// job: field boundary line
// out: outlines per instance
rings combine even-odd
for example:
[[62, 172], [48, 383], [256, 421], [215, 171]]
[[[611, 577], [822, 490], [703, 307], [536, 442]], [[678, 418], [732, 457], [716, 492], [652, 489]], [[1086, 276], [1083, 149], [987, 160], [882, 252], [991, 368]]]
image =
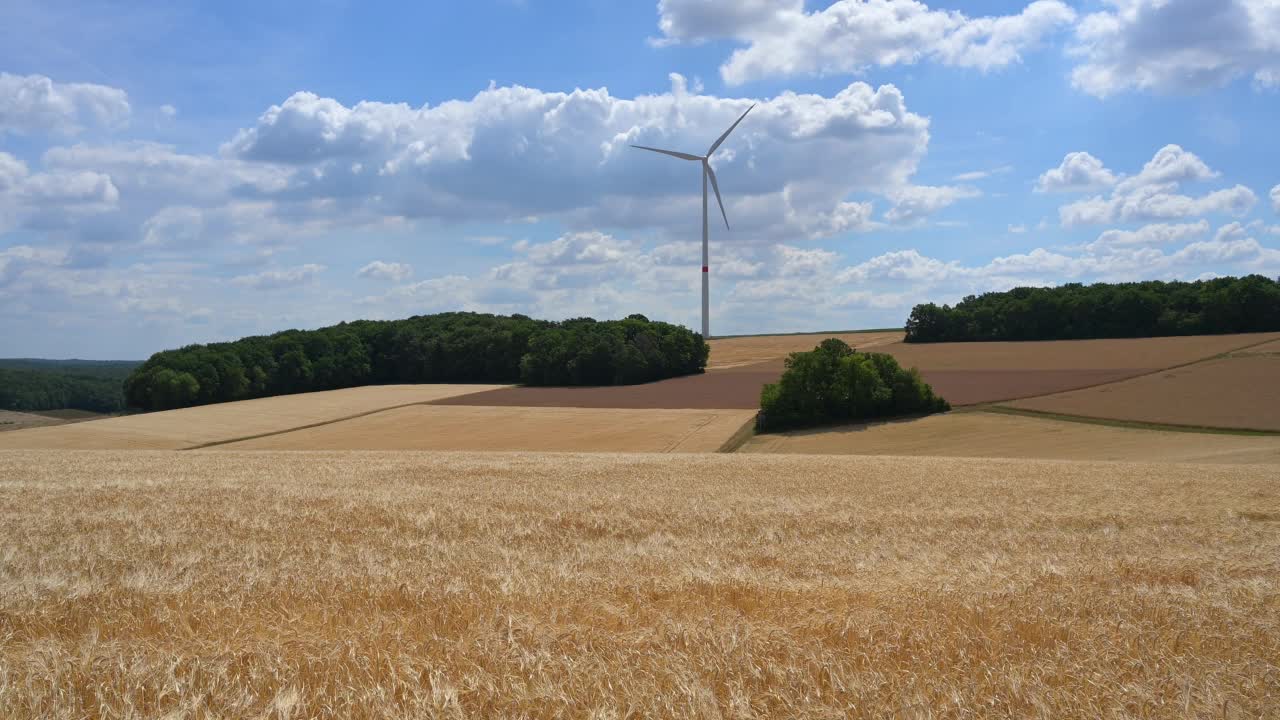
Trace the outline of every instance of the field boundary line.
[[[1275, 341], [1279, 338], [1271, 338], [1198, 359], [1160, 368], [1114, 380], [1036, 395], [1021, 396], [963, 406], [956, 406], [977, 410], [981, 410], [1001, 403], [1033, 399], [1053, 396], [1081, 390], [1087, 390], [1128, 381], [1215, 360], [1230, 358], [1233, 354]], [[1158, 336], [1162, 337], [1189, 337], [1187, 336]]]
[[1028, 417], [1066, 422], [1145, 430], [1192, 433], [1266, 437], [1280, 436], [1280, 431], [1263, 429], [1179, 424], [1117, 419], [1061, 413], [995, 405], [975, 407], [967, 411]]
[[359, 418], [391, 410], [422, 405], [429, 405], [432, 401], [418, 401], [409, 403], [399, 404], [371, 410], [337, 418], [311, 423], [285, 429], [255, 434], [228, 439], [212, 441], [177, 449], [180, 451], [204, 449], [217, 446], [278, 435], [337, 423]]
[[661, 452], [664, 453], [672, 453], [677, 452], [679, 447], [688, 440], [717, 419], [716, 411], [709, 412], [705, 419], [676, 440], [666, 446]]

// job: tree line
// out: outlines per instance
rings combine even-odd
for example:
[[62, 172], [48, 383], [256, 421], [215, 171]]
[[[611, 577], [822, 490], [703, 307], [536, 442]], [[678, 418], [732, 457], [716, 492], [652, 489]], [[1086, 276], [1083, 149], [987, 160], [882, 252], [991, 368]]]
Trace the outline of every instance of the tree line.
[[703, 371], [710, 347], [690, 329], [633, 315], [617, 322], [579, 318], [556, 322], [532, 319], [523, 315], [503, 316], [463, 312], [451, 312], [392, 321], [355, 321], [308, 331], [292, 330], [230, 342], [196, 345], [156, 353], [128, 377], [123, 386], [128, 406], [148, 410], [162, 410], [220, 402], [374, 384], [411, 383], [522, 383], [532, 385], [603, 385], [639, 383]]
[[941, 412], [950, 409], [950, 405], [935, 394], [916, 369], [904, 370], [893, 356], [877, 353], [860, 353], [838, 338], [828, 338], [811, 351], [792, 353], [785, 362], [785, 370], [778, 383], [765, 385], [761, 394], [761, 410], [757, 418], [757, 429], [765, 432], [892, 416]]
[[124, 380], [140, 363], [129, 361], [63, 361], [28, 359], [0, 359], [0, 409], [19, 411], [42, 411], [68, 408], [103, 413], [118, 412], [126, 408], [122, 384]]
[[1115, 284], [1099, 283], [1088, 285], [1074, 283], [1048, 288], [1019, 287], [1011, 290], [966, 297], [955, 306], [928, 304], [915, 305], [905, 326], [907, 342], [1055, 340], [1062, 339], [1117, 338], [1280, 331], [1280, 282], [1260, 275], [1189, 282], [1153, 281]]

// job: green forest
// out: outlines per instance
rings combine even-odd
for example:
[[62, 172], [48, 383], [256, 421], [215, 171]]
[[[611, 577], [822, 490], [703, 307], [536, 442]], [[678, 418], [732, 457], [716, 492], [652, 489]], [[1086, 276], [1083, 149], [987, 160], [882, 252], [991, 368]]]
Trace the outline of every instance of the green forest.
[[232, 342], [188, 346], [155, 354], [133, 372], [123, 384], [128, 407], [158, 410], [253, 398], [375, 384], [406, 383], [522, 383], [532, 385], [606, 385], [639, 383], [703, 371], [709, 354], [707, 342], [689, 329], [635, 315], [614, 322], [580, 318], [558, 322], [535, 320], [523, 315], [502, 316], [454, 311], [393, 321], [357, 321], [308, 331], [290, 330], [267, 336], [248, 337]]
[[38, 411], [62, 409], [74, 409], [105, 413], [118, 412], [126, 408], [122, 389], [124, 380], [141, 363], [136, 361], [101, 361], [22, 359], [0, 359], [0, 409], [19, 411]]
[[883, 417], [941, 412], [951, 408], [944, 399], [937, 397], [915, 368], [904, 370], [894, 357], [886, 354], [858, 352], [837, 338], [827, 338], [812, 351], [792, 353], [786, 361], [786, 368], [778, 383], [766, 385], [761, 392], [761, 411], [757, 417], [757, 429], [763, 432], [776, 431]]
[[1194, 282], [1145, 282], [1084, 285], [1077, 283], [1048, 288], [1019, 287], [1008, 291], [968, 296], [955, 306], [923, 304], [914, 307], [905, 326], [906, 342], [1001, 341], [1118, 338], [1280, 331], [1280, 282], [1256, 274], [1237, 278], [1228, 277]]

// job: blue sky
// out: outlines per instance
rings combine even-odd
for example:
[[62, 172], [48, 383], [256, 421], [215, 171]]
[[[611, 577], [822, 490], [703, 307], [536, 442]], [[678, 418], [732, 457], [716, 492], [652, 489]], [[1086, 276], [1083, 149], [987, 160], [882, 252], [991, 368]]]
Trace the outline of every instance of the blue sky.
[[980, 2], [897, 0], [664, 0], [657, 2], [507, 0], [401, 5], [357, 3], [93, 3], [11, 0], [0, 9], [0, 356], [139, 358], [165, 348], [361, 318], [389, 318], [456, 309], [562, 317], [637, 313], [697, 327], [700, 182], [696, 167], [626, 147], [633, 142], [699, 153], [749, 105], [758, 105], [714, 159], [733, 230], [712, 226], [712, 332], [719, 334], [901, 325], [913, 304], [1022, 285], [1280, 273], [1280, 147], [1274, 127], [1280, 104], [1280, 10], [1272, 0], [1008, 0]]

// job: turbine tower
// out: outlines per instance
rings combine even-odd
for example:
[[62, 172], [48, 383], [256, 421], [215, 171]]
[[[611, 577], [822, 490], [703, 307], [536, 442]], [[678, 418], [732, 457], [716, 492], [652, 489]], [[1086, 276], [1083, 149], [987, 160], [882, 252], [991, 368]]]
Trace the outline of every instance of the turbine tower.
[[631, 147], [659, 153], [685, 160], [700, 162], [702, 167], [702, 272], [701, 297], [702, 319], [702, 338], [710, 339], [709, 326], [709, 260], [708, 237], [709, 230], [707, 185], [709, 180], [713, 189], [727, 230], [729, 226], [714, 171], [709, 163], [709, 158], [753, 108], [753, 104], [711, 145], [705, 155], [701, 156], [680, 152], [636, 145]]

